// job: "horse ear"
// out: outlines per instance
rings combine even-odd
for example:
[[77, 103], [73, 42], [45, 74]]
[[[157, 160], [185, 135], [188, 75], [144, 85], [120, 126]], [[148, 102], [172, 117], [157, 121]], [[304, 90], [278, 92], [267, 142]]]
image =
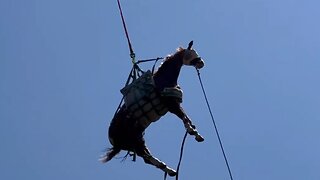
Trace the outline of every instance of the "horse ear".
[[187, 49], [190, 50], [193, 44], [193, 41], [190, 41], [190, 42]]

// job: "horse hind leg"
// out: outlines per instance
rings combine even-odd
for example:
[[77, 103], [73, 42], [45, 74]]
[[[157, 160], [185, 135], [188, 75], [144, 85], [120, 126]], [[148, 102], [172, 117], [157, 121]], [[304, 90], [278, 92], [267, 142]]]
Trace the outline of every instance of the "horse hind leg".
[[145, 162], [149, 164], [153, 165], [160, 169], [169, 174], [169, 176], [176, 176], [177, 174], [177, 172], [173, 169], [169, 167], [163, 162], [156, 158], [151, 155], [147, 155], [143, 157]]
[[146, 146], [142, 152], [137, 152], [137, 155], [142, 157], [143, 158], [145, 163], [152, 165], [160, 169], [169, 174], [169, 176], [176, 176], [177, 174], [177, 172], [173, 169], [169, 167], [163, 162], [156, 158], [152, 156], [148, 149], [147, 150]]

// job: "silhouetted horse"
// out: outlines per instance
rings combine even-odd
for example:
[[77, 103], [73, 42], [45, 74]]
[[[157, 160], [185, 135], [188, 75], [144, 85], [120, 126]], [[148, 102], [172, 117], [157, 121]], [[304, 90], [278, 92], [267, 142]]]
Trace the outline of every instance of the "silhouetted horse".
[[[143, 137], [145, 129], [152, 123], [156, 121], [168, 111], [178, 116], [182, 121], [188, 133], [195, 136], [195, 138], [198, 142], [202, 142], [204, 139], [197, 131], [195, 127], [180, 105], [182, 101], [182, 91], [178, 85], [177, 80], [182, 66], [185, 65], [193, 66], [199, 69], [204, 66], [204, 62], [198, 55], [195, 50], [191, 49], [192, 43], [191, 41], [187, 49], [185, 49], [180, 47], [175, 54], [168, 56], [159, 68], [156, 73], [149, 75], [151, 78], [155, 93], [152, 95], [151, 99], [143, 101], [145, 104], [150, 103], [152, 104], [151, 109], [143, 110], [142, 115], [138, 116], [132, 111], [132, 108], [128, 108], [126, 104], [122, 105], [121, 107], [115, 115], [110, 124], [109, 131], [109, 138], [110, 142], [113, 146], [100, 160], [105, 163], [110, 160], [122, 150], [130, 151], [135, 153], [139, 156], [143, 158], [146, 163], [153, 165], [167, 173], [171, 176], [176, 176], [176, 171], [168, 166], [163, 162], [152, 156], [145, 144], [145, 141]], [[141, 102], [139, 102], [141, 108], [143, 109]]]

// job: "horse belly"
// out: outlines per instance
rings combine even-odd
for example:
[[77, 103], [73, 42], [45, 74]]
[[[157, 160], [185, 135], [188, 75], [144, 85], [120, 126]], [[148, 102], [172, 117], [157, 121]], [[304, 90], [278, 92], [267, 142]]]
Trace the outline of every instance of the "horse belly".
[[147, 128], [151, 123], [156, 121], [160, 119], [163, 115], [165, 115], [168, 111], [167, 107], [161, 102], [160, 97], [154, 90], [148, 97], [146, 97], [141, 99], [136, 103], [132, 105], [128, 108], [132, 117], [137, 120], [137, 121], [143, 128]]
[[130, 117], [125, 109], [125, 107], [122, 107], [119, 112], [118, 111], [112, 120], [109, 127], [108, 136], [110, 143], [115, 147], [117, 147], [123, 150], [133, 150], [137, 144], [144, 144], [143, 133], [143, 129], [135, 127], [135, 120], [131, 118]]

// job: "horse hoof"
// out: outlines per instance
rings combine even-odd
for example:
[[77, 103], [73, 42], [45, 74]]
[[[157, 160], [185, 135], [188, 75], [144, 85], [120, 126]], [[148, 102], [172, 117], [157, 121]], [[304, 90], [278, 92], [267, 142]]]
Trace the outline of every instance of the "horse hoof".
[[167, 173], [168, 173], [169, 176], [176, 176], [177, 174], [177, 172], [173, 169], [167, 166], [162, 170], [165, 171]]
[[174, 171], [175, 172], [168, 173], [170, 177], [171, 176], [172, 177], [177, 175], [178, 174]]
[[204, 139], [201, 135], [197, 135], [195, 138], [197, 142], [203, 142], [204, 140]]

